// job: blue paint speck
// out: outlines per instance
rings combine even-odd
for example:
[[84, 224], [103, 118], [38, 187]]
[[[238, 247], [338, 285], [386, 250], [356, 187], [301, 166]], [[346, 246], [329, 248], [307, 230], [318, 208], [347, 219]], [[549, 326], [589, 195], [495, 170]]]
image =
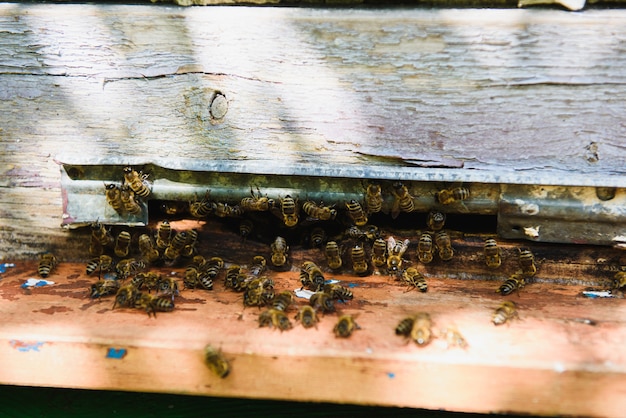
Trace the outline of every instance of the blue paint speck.
[[11, 346], [21, 352], [37, 351], [37, 352], [41, 351], [38, 349], [45, 343], [43, 342], [25, 342], [18, 340], [11, 340], [10, 343]]
[[127, 350], [123, 348], [119, 349], [113, 348], [109, 348], [107, 352], [106, 358], [118, 359], [122, 359], [127, 353]]
[[393, 379], [394, 377], [395, 379], [395, 373], [389, 372], [387, 374], [389, 378]]
[[355, 283], [349, 283], [347, 287], [350, 288], [354, 288], [359, 286], [359, 284]]

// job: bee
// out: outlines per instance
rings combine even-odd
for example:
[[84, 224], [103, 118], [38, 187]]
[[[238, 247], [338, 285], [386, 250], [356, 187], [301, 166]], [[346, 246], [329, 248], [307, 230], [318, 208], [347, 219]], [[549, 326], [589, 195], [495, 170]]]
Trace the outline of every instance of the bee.
[[328, 241], [325, 247], [325, 255], [328, 265], [330, 269], [335, 270], [340, 269], [342, 265], [342, 260], [339, 247], [336, 241]]
[[363, 276], [368, 274], [369, 267], [366, 260], [365, 252], [363, 246], [357, 244], [352, 248], [351, 253], [351, 257], [353, 268], [354, 273], [360, 276]]
[[229, 203], [217, 202], [214, 212], [216, 216], [221, 217], [219, 218], [231, 217], [235, 218], [243, 216], [244, 211], [239, 205], [231, 206], [227, 204]]
[[292, 328], [292, 324], [287, 316], [284, 311], [272, 308], [271, 308], [259, 314], [259, 326], [262, 327], [268, 326], [269, 327], [274, 327], [282, 331], [284, 331]]
[[309, 300], [309, 304], [316, 310], [320, 310], [325, 313], [335, 312], [334, 300], [332, 296], [327, 293], [322, 291], [318, 291], [312, 295]]
[[[200, 275], [204, 270], [207, 264], [206, 260], [202, 255], [197, 255], [193, 257], [192, 262], [188, 264], [185, 270], [183, 278], [183, 283], [184, 289], [189, 288], [193, 289], [201, 284], [199, 278]], [[211, 280], [211, 289], [213, 284]]]
[[104, 271], [108, 271], [112, 268], [113, 264], [113, 258], [107, 255], [103, 255], [94, 258], [87, 263], [86, 270], [86, 274], [89, 275], [93, 274], [98, 268], [100, 272]]
[[124, 212], [124, 204], [121, 198], [121, 189], [119, 185], [113, 184], [105, 184], [105, 194], [107, 203], [119, 214], [122, 215]]
[[133, 284], [129, 284], [118, 289], [112, 309], [115, 309], [116, 306], [123, 307], [133, 307], [139, 293], [137, 289]]
[[502, 262], [500, 249], [497, 244], [496, 240], [492, 238], [485, 240], [484, 247], [484, 252], [486, 264], [488, 267], [494, 269], [500, 266]]
[[421, 346], [427, 345], [430, 341], [432, 336], [432, 329], [431, 331], [432, 324], [430, 314], [423, 312], [416, 314], [413, 319], [412, 327], [410, 333], [410, 338], [414, 341]]
[[156, 262], [160, 258], [160, 254], [153, 241], [149, 234], [141, 234], [138, 239], [138, 246], [141, 253], [143, 257], [148, 263], [152, 263]]
[[244, 241], [251, 235], [254, 228], [254, 225], [252, 221], [248, 219], [242, 219], [239, 225], [239, 232], [242, 239], [242, 241]]
[[157, 281], [157, 289], [161, 294], [171, 296], [173, 300], [174, 295], [179, 294], [177, 281], [172, 277], [160, 277]]
[[347, 229], [344, 234], [344, 238], [351, 239], [358, 241], [373, 241], [378, 238], [379, 238], [380, 234], [378, 227], [374, 225], [368, 225], [366, 229], [362, 229], [357, 226], [353, 226]]
[[387, 241], [387, 268], [390, 273], [397, 273], [401, 268], [403, 261], [402, 257], [406, 251], [410, 242], [407, 238], [403, 241], [396, 241], [394, 237], [390, 236]]
[[427, 233], [421, 233], [418, 243], [417, 254], [419, 261], [425, 264], [432, 262], [433, 258], [433, 252], [434, 252], [432, 236]]
[[319, 319], [315, 310], [312, 306], [308, 305], [303, 305], [298, 312], [294, 319], [298, 320], [302, 324], [304, 328], [310, 328], [317, 325]]
[[470, 197], [470, 192], [468, 188], [462, 187], [458, 187], [454, 188], [448, 189], [443, 189], [436, 193], [436, 198], [439, 203], [443, 205], [448, 205], [456, 202], [465, 200]]
[[246, 284], [246, 276], [241, 273], [241, 267], [238, 265], [233, 265], [227, 269], [225, 280], [225, 287], [237, 291], [241, 291], [245, 290]]
[[142, 208], [134, 197], [135, 195], [132, 190], [125, 186], [122, 186], [120, 194], [121, 199], [124, 206], [125, 212], [135, 216], [139, 216], [142, 212]]
[[130, 167], [124, 167], [124, 176], [125, 184], [131, 189], [133, 193], [143, 198], [147, 197], [150, 193], [150, 189], [147, 181], [148, 175], [140, 172], [139, 173]]
[[210, 190], [207, 190], [204, 197], [198, 201], [196, 194], [194, 202], [189, 201], [189, 212], [193, 218], [203, 218], [208, 216], [216, 210], [216, 204], [209, 199], [210, 195]]
[[90, 290], [90, 298], [94, 299], [99, 298], [105, 296], [116, 294], [120, 287], [120, 283], [116, 280], [103, 279], [91, 285]]
[[98, 256], [102, 254], [104, 247], [108, 247], [112, 245], [114, 241], [113, 237], [103, 224], [96, 222], [91, 224], [91, 237], [89, 250], [89, 254], [93, 256]]
[[230, 372], [230, 366], [228, 362], [222, 354], [217, 350], [210, 345], [207, 345], [204, 349], [204, 359], [205, 363], [210, 370], [216, 375], [221, 378], [224, 378], [228, 376]]
[[280, 199], [280, 206], [284, 225], [288, 227], [292, 227], [296, 226], [299, 220], [298, 215], [298, 204], [297, 199], [294, 200], [289, 194], [283, 198]]
[[124, 279], [131, 275], [135, 274], [140, 271], [146, 268], [146, 263], [142, 260], [137, 260], [134, 258], [126, 258], [128, 259], [123, 259], [118, 262], [116, 266], [116, 270], [118, 275], [121, 279]]
[[302, 288], [306, 287], [314, 291], [318, 291], [322, 289], [324, 285], [325, 279], [323, 274], [321, 270], [314, 262], [310, 261], [303, 262], [300, 274], [300, 279], [302, 284]]
[[612, 283], [612, 289], [615, 290], [622, 289], [620, 288], [626, 287], [626, 272], [620, 271], [615, 274]]
[[407, 187], [403, 183], [399, 182], [394, 182], [392, 193], [394, 197], [394, 202], [392, 207], [391, 214], [392, 218], [396, 219], [400, 212], [411, 212], [415, 210], [414, 199], [409, 192]]
[[515, 303], [509, 301], [505, 301], [496, 309], [492, 316], [492, 321], [494, 325], [501, 325], [514, 318], [518, 318], [518, 314]]
[[387, 244], [383, 238], [377, 238], [374, 242], [372, 246], [372, 253], [371, 257], [373, 265], [377, 267], [381, 267], [385, 265], [387, 260], [386, 254], [387, 250]]
[[137, 290], [142, 289], [147, 289], [149, 293], [153, 289], [157, 288], [159, 280], [161, 278], [159, 274], [154, 272], [139, 272], [131, 279], [131, 283]]
[[508, 295], [515, 291], [518, 291], [525, 286], [525, 279], [523, 275], [517, 274], [513, 274], [495, 291], [504, 296]]
[[333, 329], [335, 336], [341, 338], [347, 338], [351, 336], [354, 331], [360, 329], [360, 327], [351, 315], [343, 315], [339, 317], [339, 318]]
[[[241, 289], [245, 291], [243, 301], [245, 306], [264, 306], [272, 303], [275, 299], [275, 294], [272, 280], [266, 277], [263, 277], [242, 283]], [[278, 304], [286, 303], [286, 300], [284, 300]], [[243, 274], [238, 277], [245, 277]], [[286, 298], [286, 296], [282, 296], [282, 298]]]
[[363, 226], [367, 224], [368, 218], [361, 205], [358, 201], [353, 199], [346, 203], [346, 208], [349, 216], [353, 222], [357, 226]]
[[115, 255], [119, 257], [124, 257], [128, 256], [131, 242], [131, 234], [127, 231], [121, 231], [118, 235], [116, 239], [114, 251]]
[[275, 207], [275, 201], [265, 196], [262, 196], [257, 186], [257, 195], [253, 192], [252, 188], [250, 189], [251, 197], [246, 197], [242, 199], [240, 203], [240, 207], [245, 211], [267, 211]]
[[172, 230], [170, 225], [168, 221], [164, 219], [160, 224], [157, 231], [156, 240], [156, 245], [159, 250], [165, 250], [170, 244]]
[[364, 200], [367, 210], [367, 214], [377, 213], [382, 210], [383, 203], [383, 199], [381, 190], [381, 186], [377, 184], [368, 184], [366, 191]]
[[165, 312], [169, 312], [173, 310], [175, 306], [173, 300], [169, 298], [160, 296], [154, 296], [147, 294], [143, 293], [139, 293], [136, 298], [133, 307], [143, 309], [147, 312], [149, 316], [153, 316], [156, 317], [156, 311]]
[[262, 255], [258, 255], [253, 257], [252, 263], [249, 268], [248, 270], [250, 275], [257, 277], [261, 275], [264, 271], [265, 273], [267, 263], [265, 257], [261, 256]]
[[224, 265], [224, 261], [219, 257], [212, 257], [206, 264], [206, 269], [203, 268], [198, 278], [203, 287], [207, 290], [213, 290], [213, 281], [217, 276]]
[[283, 291], [274, 297], [272, 303], [272, 307], [277, 310], [286, 311], [293, 301], [293, 294], [289, 291]]
[[181, 214], [186, 211], [190, 206], [186, 203], [178, 201], [161, 201], [160, 209], [161, 213], [168, 215], [177, 215]]
[[435, 243], [437, 247], [440, 258], [444, 261], [450, 261], [453, 257], [454, 251], [451, 245], [450, 237], [447, 232], [443, 231], [439, 231], [435, 236]]
[[440, 336], [446, 339], [447, 348], [454, 347], [458, 347], [462, 349], [466, 349], [468, 347], [468, 343], [462, 335], [456, 328], [452, 327], [448, 327], [441, 331]]
[[329, 294], [333, 299], [337, 299], [342, 301], [351, 300], [353, 299], [353, 293], [347, 288], [337, 284], [329, 283], [324, 285], [323, 292]]
[[535, 275], [537, 270], [532, 252], [528, 249], [519, 249], [519, 261], [522, 271], [523, 275], [527, 277], [531, 277]]
[[427, 219], [427, 226], [430, 230], [434, 231], [438, 231], [442, 229], [445, 223], [446, 217], [445, 213], [436, 211], [429, 211]]
[[44, 278], [48, 277], [50, 273], [51, 273], [58, 263], [57, 258], [53, 254], [49, 253], [45, 253], [40, 256], [40, 260], [38, 266], [38, 275]]
[[187, 244], [188, 240], [188, 231], [181, 231], [176, 234], [167, 247], [164, 252], [164, 256], [167, 261], [173, 262], [179, 257], [182, 250]]
[[180, 255], [184, 257], [190, 257], [194, 255], [196, 251], [196, 245], [198, 237], [198, 232], [193, 229], [191, 230], [187, 230], [187, 238], [184, 245], [180, 251]]
[[323, 228], [319, 227], [314, 227], [311, 231], [309, 235], [310, 241], [312, 247], [318, 248], [325, 242], [326, 238], [326, 233]]
[[395, 329], [395, 334], [397, 335], [401, 335], [407, 337], [409, 337], [414, 321], [414, 316], [410, 316], [401, 320], [398, 324]]
[[283, 237], [277, 236], [273, 243], [271, 245], [271, 263], [276, 267], [282, 267], [286, 265], [287, 261], [287, 255], [289, 248], [286, 241]]
[[416, 288], [423, 292], [427, 292], [428, 286], [426, 280], [422, 274], [417, 271], [417, 269], [410, 267], [403, 271], [402, 276], [402, 281], [410, 287], [408, 288]]
[[334, 206], [330, 207], [328, 206], [318, 205], [312, 201], [308, 200], [302, 204], [302, 209], [309, 217], [313, 219], [325, 221], [335, 219], [337, 211]]

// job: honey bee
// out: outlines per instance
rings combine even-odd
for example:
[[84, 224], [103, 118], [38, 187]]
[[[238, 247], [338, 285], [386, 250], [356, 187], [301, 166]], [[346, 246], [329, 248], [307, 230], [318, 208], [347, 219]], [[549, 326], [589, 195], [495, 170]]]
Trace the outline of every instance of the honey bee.
[[118, 214], [122, 215], [124, 212], [124, 204], [121, 198], [121, 187], [115, 184], [105, 184], [105, 194], [107, 202]]
[[102, 254], [104, 247], [108, 247], [112, 245], [114, 241], [113, 237], [110, 233], [105, 227], [105, 226], [97, 222], [91, 224], [91, 237], [89, 250], [89, 254], [96, 257]]
[[316, 311], [319, 310], [325, 313], [335, 312], [335, 306], [333, 297], [329, 294], [323, 291], [319, 291], [310, 296], [309, 303]]
[[40, 256], [40, 260], [38, 266], [38, 275], [44, 278], [48, 277], [50, 273], [51, 273], [58, 263], [57, 258], [53, 254], [49, 253], [45, 253]]
[[141, 234], [138, 239], [138, 246], [141, 253], [143, 257], [148, 263], [152, 263], [156, 262], [160, 258], [160, 254], [153, 241], [149, 234]]
[[[239, 286], [244, 290], [244, 296], [243, 298], [244, 306], [264, 306], [272, 303], [275, 299], [275, 294], [273, 286], [273, 281], [270, 279], [265, 277], [254, 279], [243, 283]], [[282, 295], [283, 300], [277, 303], [279, 304], [286, 303], [287, 296]], [[238, 277], [244, 277], [242, 274]]]
[[272, 307], [277, 310], [286, 311], [293, 301], [293, 294], [289, 291], [284, 291], [275, 296], [272, 303]]
[[431, 331], [432, 324], [431, 319], [429, 314], [424, 312], [420, 312], [414, 316], [413, 324], [410, 333], [410, 338], [414, 341], [421, 346], [427, 345], [430, 341], [432, 336], [432, 329]]
[[358, 241], [373, 241], [378, 238], [379, 238], [380, 234], [378, 227], [374, 225], [368, 225], [366, 229], [362, 229], [357, 226], [353, 226], [347, 229], [344, 235], [346, 239], [352, 239]]
[[298, 320], [302, 324], [304, 328], [310, 328], [316, 326], [319, 321], [319, 319], [315, 310], [312, 306], [308, 305], [303, 305], [298, 312], [294, 319]]
[[394, 201], [391, 212], [392, 219], [396, 219], [400, 212], [411, 212], [415, 210], [414, 199], [409, 192], [407, 187], [403, 183], [399, 182], [394, 182], [392, 193], [394, 197]]
[[258, 255], [253, 257], [252, 263], [250, 266], [248, 270], [250, 275], [257, 277], [261, 275], [261, 274], [265, 272], [267, 263], [265, 257], [261, 256], [262, 255]]
[[124, 176], [125, 184], [137, 195], [144, 198], [150, 194], [150, 189], [147, 181], [148, 175], [140, 172], [139, 173], [130, 167], [124, 167]]
[[368, 184], [365, 195], [365, 205], [367, 210], [367, 214], [379, 213], [382, 209], [383, 203], [383, 199], [381, 190], [381, 186], [377, 184]]
[[100, 273], [103, 271], [108, 271], [112, 268], [113, 264], [113, 258], [107, 255], [102, 255], [94, 258], [87, 263], [86, 270], [86, 275], [92, 275], [98, 268]]
[[401, 335], [407, 337], [409, 336], [414, 322], [414, 318], [413, 316], [409, 316], [402, 319], [398, 324], [395, 329], [395, 334], [397, 335]]
[[280, 206], [284, 225], [288, 227], [292, 227], [296, 226], [299, 220], [298, 213], [299, 212], [297, 199], [294, 200], [290, 195], [288, 195], [280, 199]]
[[466, 349], [468, 347], [468, 343], [462, 335], [456, 328], [452, 327], [447, 327], [440, 332], [440, 336], [444, 338], [446, 341], [447, 348], [454, 347], [458, 347], [462, 349]]
[[307, 200], [302, 206], [303, 211], [312, 219], [325, 221], [335, 219], [337, 214], [337, 210], [333, 207], [318, 205], [314, 201]]
[[486, 240], [485, 239], [484, 250], [485, 259], [487, 267], [494, 269], [499, 267], [502, 261], [500, 248], [499, 248], [495, 239], [491, 238]]
[[438, 231], [442, 229], [445, 223], [446, 217], [445, 213], [436, 211], [429, 211], [427, 219], [427, 227], [432, 231]]
[[138, 260], [134, 258], [127, 258], [119, 261], [116, 266], [116, 270], [119, 278], [124, 279], [131, 275], [135, 274], [140, 271], [146, 268], [146, 263], [142, 260]]
[[136, 200], [134, 196], [135, 196], [132, 190], [125, 186], [122, 186], [120, 193], [120, 197], [122, 201], [124, 208], [125, 212], [135, 216], [139, 216], [142, 212], [142, 208]]
[[402, 256], [403, 256], [407, 249], [410, 241], [407, 238], [403, 241], [396, 241], [394, 237], [390, 236], [387, 241], [387, 268], [390, 274], [393, 274], [399, 272], [402, 266], [403, 262]]
[[492, 321], [494, 325], [501, 325], [514, 318], [518, 318], [518, 314], [515, 303], [508, 301], [504, 301], [495, 311], [492, 316]]
[[358, 201], [353, 199], [348, 202], [346, 202], [346, 206], [347, 212], [349, 216], [356, 226], [363, 226], [367, 224], [368, 218], [361, 205]]
[[443, 231], [439, 231], [435, 236], [435, 243], [438, 249], [439, 257], [444, 261], [448, 261], [452, 259], [454, 253], [453, 249], [451, 245], [451, 241], [450, 237], [447, 232]]
[[425, 264], [432, 262], [434, 249], [433, 248], [433, 243], [432, 236], [427, 233], [421, 233], [418, 244], [417, 253], [419, 261]]
[[204, 197], [198, 201], [196, 194], [195, 196], [195, 202], [189, 202], [189, 212], [192, 217], [197, 218], [204, 218], [208, 216], [216, 210], [216, 204], [210, 200], [210, 190], [207, 190]]
[[302, 284], [302, 288], [308, 288], [314, 291], [319, 291], [323, 288], [325, 280], [324, 276], [321, 270], [314, 262], [310, 261], [303, 262], [300, 274], [300, 279]]
[[614, 290], [618, 290], [624, 287], [626, 287], [626, 272], [620, 271], [615, 274], [612, 283], [612, 289]]
[[283, 237], [277, 236], [273, 243], [271, 245], [271, 263], [276, 267], [282, 267], [286, 265], [287, 261], [287, 255], [289, 248], [286, 241]]
[[116, 294], [120, 287], [120, 283], [116, 280], [102, 279], [90, 286], [90, 298], [95, 299], [105, 296]]
[[329, 283], [324, 285], [323, 292], [329, 294], [333, 299], [337, 299], [342, 301], [351, 300], [353, 299], [353, 293], [347, 288], [337, 284]]
[[360, 276], [363, 276], [368, 274], [369, 267], [367, 263], [366, 258], [365, 252], [363, 246], [357, 244], [352, 248], [351, 253], [351, 257], [353, 268], [354, 273]]
[[335, 270], [340, 269], [342, 265], [342, 260], [339, 247], [336, 241], [328, 241], [325, 247], [325, 255], [328, 265], [330, 269]]
[[443, 189], [436, 193], [436, 197], [438, 202], [443, 205], [447, 205], [468, 199], [470, 196], [470, 192], [468, 188], [462, 187], [457, 187], [455, 188], [447, 189]]
[[235, 218], [243, 216], [244, 211], [239, 205], [231, 206], [227, 204], [229, 203], [217, 202], [214, 212], [216, 216], [221, 218], [230, 217]]
[[250, 189], [251, 197], [246, 197], [242, 199], [240, 203], [240, 207], [245, 211], [267, 211], [275, 207], [275, 201], [265, 196], [262, 196], [257, 186], [257, 195], [253, 192], [252, 188]]
[[170, 225], [168, 221], [164, 219], [160, 224], [157, 231], [156, 240], [156, 245], [159, 250], [165, 250], [170, 244], [172, 230]]
[[254, 228], [254, 225], [252, 221], [248, 219], [242, 219], [239, 225], [239, 232], [242, 239], [242, 241], [244, 241], [251, 235]]
[[178, 285], [177, 281], [172, 277], [160, 277], [157, 281], [157, 290], [163, 295], [167, 295], [172, 297], [172, 300], [175, 295], [179, 294]]
[[212, 257], [206, 264], [206, 269], [203, 268], [198, 278], [203, 287], [207, 290], [213, 290], [213, 281], [217, 276], [224, 265], [224, 261], [219, 257]]
[[528, 249], [523, 249], [519, 249], [519, 261], [522, 271], [523, 275], [527, 277], [531, 277], [535, 275], [537, 270], [532, 252]]
[[156, 312], [169, 312], [173, 310], [175, 306], [173, 300], [167, 297], [159, 296], [154, 296], [147, 294], [143, 293], [139, 293], [137, 296], [133, 305], [136, 308], [143, 309], [150, 315], [156, 317]]
[[[201, 284], [199, 278], [202, 268], [206, 265], [206, 261], [203, 256], [196, 255], [191, 263], [186, 266], [183, 278], [183, 289], [194, 289]], [[211, 280], [211, 289], [213, 284]]]
[[336, 337], [343, 338], [347, 338], [351, 336], [354, 331], [360, 329], [360, 326], [357, 324], [352, 315], [343, 315], [339, 317], [338, 321], [334, 327], [333, 331]]
[[326, 238], [326, 233], [323, 228], [319, 227], [316, 227], [311, 230], [310, 235], [310, 242], [312, 247], [318, 248], [325, 242]]
[[228, 362], [221, 352], [217, 350], [210, 345], [207, 345], [204, 349], [204, 359], [205, 363], [210, 370], [216, 375], [221, 378], [224, 378], [228, 376], [230, 372], [230, 366]]
[[158, 283], [161, 278], [159, 274], [155, 272], [140, 272], [135, 275], [131, 280], [131, 284], [138, 290], [143, 289], [147, 289], [149, 293], [153, 289], [157, 288]]
[[284, 311], [272, 308], [271, 308], [259, 314], [259, 327], [274, 327], [282, 331], [284, 331], [292, 328], [292, 324], [287, 316]]
[[387, 248], [387, 244], [383, 238], [377, 238], [374, 242], [372, 246], [372, 253], [371, 257], [373, 265], [377, 267], [381, 267], [385, 265], [387, 260], [386, 254]]
[[172, 262], [176, 260], [180, 255], [182, 249], [187, 245], [188, 239], [188, 231], [181, 231], [176, 234], [167, 247], [164, 252], [164, 256], [167, 261]]
[[116, 306], [123, 307], [133, 307], [139, 293], [137, 289], [133, 284], [129, 284], [118, 289], [112, 309], [115, 309]]
[[224, 287], [231, 289], [235, 291], [244, 291], [246, 287], [246, 278], [245, 274], [241, 273], [241, 267], [238, 265], [231, 265], [226, 272]]
[[518, 291], [525, 286], [525, 279], [523, 275], [517, 274], [513, 274], [495, 291], [504, 296], [508, 295], [515, 291]]
[[417, 271], [417, 269], [410, 267], [403, 271], [402, 276], [402, 282], [409, 286], [409, 290], [412, 288], [416, 288], [423, 292], [427, 292], [428, 286], [426, 280], [422, 274]]
[[116, 239], [114, 251], [115, 255], [119, 257], [124, 257], [128, 256], [131, 242], [131, 234], [127, 231], [121, 231], [118, 235]]
[[193, 229], [185, 231], [187, 232], [187, 238], [184, 245], [180, 251], [180, 255], [184, 257], [190, 257], [194, 255], [196, 251], [196, 245], [198, 237], [198, 232]]

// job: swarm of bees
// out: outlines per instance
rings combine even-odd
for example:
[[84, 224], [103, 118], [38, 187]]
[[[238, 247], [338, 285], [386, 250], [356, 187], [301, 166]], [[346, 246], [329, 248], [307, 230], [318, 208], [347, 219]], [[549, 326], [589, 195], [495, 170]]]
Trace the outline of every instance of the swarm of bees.
[[140, 216], [143, 212], [142, 199], [147, 199], [151, 193], [151, 186], [148, 180], [149, 175], [137, 171], [129, 166], [124, 168], [123, 172], [123, 176], [121, 184], [111, 183], [105, 185], [105, 195], [107, 203], [111, 207], [121, 216]]

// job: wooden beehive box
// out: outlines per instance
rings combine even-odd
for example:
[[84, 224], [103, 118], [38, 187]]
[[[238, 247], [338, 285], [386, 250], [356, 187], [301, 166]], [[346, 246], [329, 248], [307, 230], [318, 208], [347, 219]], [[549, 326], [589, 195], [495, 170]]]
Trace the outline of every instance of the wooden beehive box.
[[[626, 15], [622, 10], [590, 10], [574, 15], [554, 10], [332, 10], [252, 8], [188, 8], [106, 5], [0, 5], [0, 136], [3, 173], [0, 200], [1, 383], [400, 406], [478, 412], [620, 416], [626, 404], [625, 305], [620, 291], [607, 292], [623, 263], [625, 189], [623, 41]], [[154, 232], [161, 220], [169, 219], [175, 231], [197, 230], [197, 253], [247, 267], [253, 255], [271, 256], [270, 244], [278, 234], [287, 238], [291, 254], [286, 268], [269, 269], [277, 291], [300, 289], [301, 263], [311, 260], [354, 293], [354, 299], [337, 304], [340, 312], [323, 315], [316, 329], [296, 325], [286, 332], [259, 326], [260, 307], [244, 307], [242, 294], [225, 288], [220, 274], [212, 291], [184, 289], [175, 298], [176, 309], [151, 317], [139, 309], [113, 308], [113, 297], [89, 298], [89, 288], [98, 279], [86, 271], [92, 222], [131, 232], [132, 255], [139, 256], [135, 241], [141, 233]], [[383, 238], [409, 239], [402, 266], [418, 268], [428, 282], [428, 293], [408, 288], [383, 268], [356, 275], [349, 254], [358, 239], [345, 236], [352, 223], [344, 204], [353, 200], [365, 205], [368, 184], [381, 184], [385, 210], [368, 216]], [[193, 218], [187, 208], [210, 191], [210, 200], [233, 207], [256, 189], [279, 202], [288, 196], [336, 206], [336, 221], [311, 221], [301, 207], [297, 227], [284, 226], [281, 210], [230, 217]], [[138, 216], [119, 216], [106, 201], [104, 184], [121, 184], [126, 165], [149, 174], [151, 191]], [[455, 254], [450, 261], [419, 262], [416, 249], [430, 210], [445, 212]], [[504, 297], [494, 291], [516, 270], [521, 246], [533, 251], [538, 270], [523, 290]], [[394, 333], [399, 321], [418, 312], [430, 313], [434, 338], [422, 347]], [[344, 269], [330, 271], [322, 250], [311, 245], [309, 234], [318, 225], [343, 246]], [[220, 380], [204, 365], [203, 350], [208, 343], [221, 350], [232, 366], [228, 377]], [[61, 262], [46, 279], [54, 283], [37, 287], [37, 258], [50, 250]], [[340, 313], [354, 315], [361, 328], [348, 339], [334, 337], [333, 328]], [[415, 211], [394, 215], [394, 184], [399, 181], [408, 188]], [[519, 317], [500, 327], [492, 323], [493, 312], [505, 299], [517, 303]], [[499, 269], [486, 268], [483, 250], [485, 238], [496, 238], [504, 260]], [[467, 187], [469, 198], [446, 205], [437, 202], [438, 191]], [[181, 282], [187, 261], [171, 265], [157, 263], [149, 268]], [[253, 220], [256, 230], [243, 241], [238, 233], [241, 219]], [[446, 338], [444, 329], [456, 328], [468, 343], [465, 348]], [[297, 298], [288, 312], [290, 320], [307, 299]], [[362, 242], [369, 260], [371, 242]]]

